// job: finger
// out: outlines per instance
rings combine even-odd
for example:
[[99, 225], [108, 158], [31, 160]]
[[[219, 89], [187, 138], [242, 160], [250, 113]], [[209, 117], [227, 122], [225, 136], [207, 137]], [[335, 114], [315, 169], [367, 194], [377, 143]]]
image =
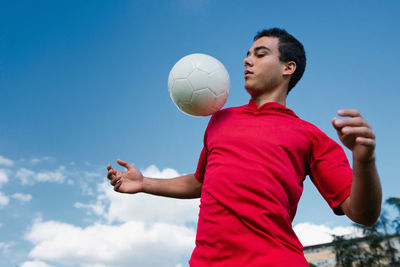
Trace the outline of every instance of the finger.
[[115, 184], [114, 189], [114, 190], [118, 192], [120, 187], [122, 183], [123, 182], [119, 181]]
[[121, 178], [119, 177], [118, 177], [111, 179], [111, 180], [110, 184], [114, 186], [119, 182], [120, 182]]
[[375, 139], [375, 135], [371, 128], [367, 127], [347, 127], [347, 126], [343, 128], [342, 127], [341, 132], [344, 136], [349, 135], [353, 135], [357, 137], [361, 137]]
[[336, 118], [333, 122], [334, 127], [338, 129], [342, 128], [343, 127], [350, 126], [354, 127], [365, 126], [370, 127], [362, 117], [352, 117], [354, 118], [340, 119]]
[[337, 114], [340, 116], [359, 117], [361, 117], [361, 115], [359, 111], [355, 109], [341, 109], [337, 111]]
[[115, 177], [116, 173], [116, 171], [114, 169], [110, 169], [112, 170], [109, 170], [107, 174], [107, 178], [111, 180], [112, 179]]
[[376, 145], [376, 140], [371, 138], [359, 137], [357, 137], [356, 140], [357, 144], [358, 144], [370, 147], [375, 147]]
[[117, 163], [122, 166], [126, 168], [127, 170], [131, 170], [133, 167], [134, 166], [126, 162], [119, 159], [117, 159]]
[[109, 163], [107, 166], [107, 170], [113, 169], [112, 168], [112, 167]]
[[335, 128], [338, 133], [339, 135], [340, 133], [340, 131], [341, 127], [337, 126], [337, 120], [340, 120], [336, 117], [334, 117], [331, 122], [332, 122], [333, 127]]

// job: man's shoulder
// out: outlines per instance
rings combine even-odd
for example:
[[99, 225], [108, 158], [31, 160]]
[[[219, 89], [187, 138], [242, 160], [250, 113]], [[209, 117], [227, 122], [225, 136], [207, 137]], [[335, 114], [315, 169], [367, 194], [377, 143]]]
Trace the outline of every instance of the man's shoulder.
[[212, 115], [212, 117], [227, 116], [225, 115], [237, 113], [243, 110], [244, 110], [245, 105], [243, 106], [237, 106], [224, 108], [217, 111]]
[[319, 140], [324, 139], [331, 139], [328, 135], [317, 126], [314, 124], [308, 121], [298, 117], [297, 116], [296, 120], [301, 126], [308, 135], [310, 139], [319, 142]]
[[308, 136], [311, 142], [315, 144], [320, 145], [331, 143], [338, 143], [334, 140], [318, 127], [314, 124], [308, 121], [299, 118], [299, 122], [303, 125], [303, 127], [308, 134]]
[[298, 118], [298, 122], [310, 131], [321, 131], [316, 125], [308, 121], [301, 118]]

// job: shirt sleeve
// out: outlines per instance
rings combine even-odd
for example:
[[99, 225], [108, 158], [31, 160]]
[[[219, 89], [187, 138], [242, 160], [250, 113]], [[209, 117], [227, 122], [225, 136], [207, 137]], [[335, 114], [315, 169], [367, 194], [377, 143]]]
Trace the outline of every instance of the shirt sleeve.
[[310, 177], [312, 181], [334, 212], [335, 214], [340, 215], [344, 214], [340, 207], [341, 203], [350, 195], [353, 173], [343, 148], [337, 143], [326, 135], [322, 131], [318, 130], [312, 139], [312, 150], [309, 167], [310, 167]]
[[205, 169], [206, 169], [208, 153], [206, 147], [203, 147], [202, 151], [201, 152], [197, 167], [195, 174], [194, 174], [196, 179], [201, 183], [203, 183], [204, 179]]
[[216, 114], [215, 112], [211, 117], [208, 124], [206, 129], [205, 132], [203, 140], [203, 148], [201, 152], [197, 167], [195, 174], [194, 174], [196, 179], [200, 182], [203, 183], [206, 169], [208, 156], [207, 137], [208, 130], [213, 121]]

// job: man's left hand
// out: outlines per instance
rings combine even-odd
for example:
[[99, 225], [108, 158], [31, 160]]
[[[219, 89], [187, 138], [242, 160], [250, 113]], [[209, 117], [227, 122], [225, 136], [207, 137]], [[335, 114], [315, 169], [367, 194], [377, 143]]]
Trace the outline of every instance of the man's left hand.
[[333, 118], [332, 123], [334, 127], [337, 131], [339, 137], [342, 143], [353, 152], [353, 159], [362, 162], [368, 162], [375, 159], [374, 149], [376, 144], [375, 135], [373, 131], [371, 126], [365, 121], [358, 110], [350, 109], [343, 109], [338, 111], [338, 115], [344, 117], [350, 117], [348, 118]]

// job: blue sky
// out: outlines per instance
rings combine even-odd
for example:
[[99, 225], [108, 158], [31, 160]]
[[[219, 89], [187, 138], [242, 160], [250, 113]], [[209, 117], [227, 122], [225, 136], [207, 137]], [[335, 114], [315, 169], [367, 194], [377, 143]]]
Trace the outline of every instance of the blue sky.
[[[128, 262], [143, 266], [186, 266], [193, 246], [198, 202], [169, 200], [142, 195], [122, 196], [112, 192], [105, 182], [105, 166], [119, 158], [133, 163], [147, 174], [171, 176], [194, 172], [202, 145], [203, 134], [209, 118], [190, 117], [177, 110], [169, 96], [167, 86], [168, 73], [177, 60], [190, 53], [206, 53], [219, 59], [228, 70], [231, 80], [231, 92], [225, 107], [247, 104], [249, 97], [243, 87], [243, 59], [257, 31], [274, 26], [285, 28], [304, 44], [308, 60], [304, 77], [289, 95], [287, 105], [302, 118], [313, 123], [334, 139], [338, 140], [330, 122], [339, 108], [358, 108], [373, 127], [377, 137], [377, 165], [382, 181], [384, 198], [399, 195], [398, 165], [399, 99], [398, 70], [400, 39], [398, 33], [400, 4], [396, 1], [301, 1], [214, 1], [208, 0], [134, 1], [0, 1], [0, 266], [130, 266]], [[306, 239], [310, 230], [349, 231], [351, 223], [347, 218], [335, 216], [308, 180], [294, 223], [304, 244], [327, 240], [323, 233], [313, 240]], [[173, 247], [167, 242], [172, 238], [178, 238]]]

